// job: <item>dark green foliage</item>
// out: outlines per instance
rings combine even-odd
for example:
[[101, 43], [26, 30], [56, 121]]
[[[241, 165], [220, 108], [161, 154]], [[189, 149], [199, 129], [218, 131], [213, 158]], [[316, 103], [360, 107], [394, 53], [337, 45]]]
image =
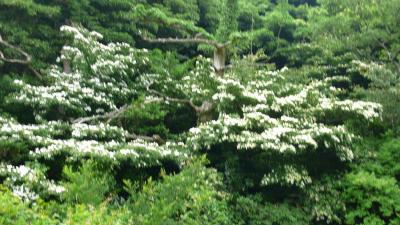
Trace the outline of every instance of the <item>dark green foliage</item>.
[[253, 196], [243, 197], [238, 197], [233, 204], [232, 208], [234, 216], [234, 224], [243, 225], [273, 225], [277, 224], [282, 225], [289, 225], [293, 224], [304, 225], [310, 224], [310, 219], [309, 215], [305, 212], [298, 208], [282, 203], [275, 204], [271, 203], [267, 203], [263, 202], [261, 197], [257, 195]]
[[221, 17], [221, 21], [218, 28], [217, 33], [217, 39], [222, 42], [223, 42], [229, 39], [230, 34], [238, 29], [237, 19], [239, 12], [239, 7], [238, 0], [224, 0], [224, 5]]
[[28, 159], [29, 149], [27, 145], [23, 142], [18, 142], [3, 140], [1, 141], [0, 142], [0, 162], [1, 162], [22, 163], [23, 161]]
[[135, 32], [135, 26], [130, 25], [132, 20], [131, 16], [133, 7], [134, 5], [132, 1], [126, 0], [98, 1], [100, 0], [75, 0], [62, 3], [63, 8], [63, 19], [71, 23], [78, 23], [92, 30], [95, 30], [103, 34], [105, 41], [111, 41], [126, 42], [132, 44], [134, 43], [133, 36]]
[[353, 171], [345, 175], [335, 186], [331, 186], [331, 190], [339, 191], [340, 196], [335, 199], [340, 199], [336, 205], [345, 204], [345, 210], [340, 210], [336, 211], [344, 215], [343, 221], [347, 224], [398, 224], [400, 221], [399, 211], [400, 212], [399, 204], [400, 198], [399, 175], [400, 171], [398, 166], [400, 141], [397, 139], [393, 139], [393, 136], [389, 135], [384, 139], [366, 139], [358, 146], [358, 164], [353, 167]]
[[200, 27], [204, 27], [204, 29], [211, 33], [215, 33], [216, 29], [217, 29], [220, 18], [218, 14], [219, 12], [219, 2], [212, 0], [198, 0], [199, 16], [200, 16], [198, 24]]
[[385, 175], [385, 174], [394, 178], [399, 182], [400, 182], [400, 164], [397, 162], [400, 162], [400, 141], [399, 139], [395, 139], [387, 142], [382, 145], [379, 150], [377, 154], [376, 163], [376, 169], [374, 172], [381, 175]]
[[[0, 0], [0, 35], [2, 35], [3, 39], [14, 45], [18, 46], [33, 56], [32, 66], [38, 69], [43, 69], [47, 67], [46, 63], [53, 62], [58, 54], [57, 46], [60, 46], [60, 40], [57, 38], [59, 25], [58, 19], [61, 12], [61, 7], [54, 4], [53, 1], [42, 1], [38, 2], [33, 0], [18, 0], [14, 1], [4, 0]], [[25, 71], [29, 73], [27, 66], [16, 64], [4, 64], [3, 67], [0, 63], [0, 74], [10, 70], [17, 71]], [[5, 49], [5, 46], [0, 46], [0, 49], [10, 58], [16, 58], [21, 57], [11, 49]]]
[[[389, 135], [382, 140], [378, 139], [364, 140], [365, 143], [359, 147], [360, 160], [362, 160], [359, 166], [363, 170], [376, 175], [379, 177], [383, 176], [387, 176], [392, 178], [400, 182], [400, 167], [399, 163], [400, 157], [400, 140]], [[373, 153], [367, 153], [371, 151]]]
[[168, 112], [155, 102], [150, 104], [144, 104], [144, 98], [140, 98], [134, 102], [124, 114], [121, 120], [124, 128], [132, 133], [151, 136], [156, 134], [164, 137], [168, 134], [168, 130], [163, 123], [164, 120], [167, 113]]

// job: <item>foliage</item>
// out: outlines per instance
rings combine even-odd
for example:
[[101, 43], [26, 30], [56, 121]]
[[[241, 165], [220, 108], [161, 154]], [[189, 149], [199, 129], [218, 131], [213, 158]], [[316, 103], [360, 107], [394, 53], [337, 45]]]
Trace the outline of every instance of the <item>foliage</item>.
[[163, 181], [159, 183], [149, 180], [143, 188], [141, 192], [137, 193], [132, 189], [131, 185], [128, 186], [131, 196], [129, 207], [131, 211], [130, 219], [135, 223], [144, 224], [232, 224], [228, 208], [227, 203], [223, 198], [227, 197], [224, 192], [217, 191], [217, 187], [221, 185], [220, 178], [214, 169], [208, 169], [204, 167], [202, 161], [195, 161], [175, 176], [164, 176]]
[[241, 197], [237, 198], [233, 207], [233, 211], [235, 216], [235, 220], [234, 224], [243, 225], [254, 225], [259, 224], [268, 225], [279, 224], [283, 225], [296, 224], [302, 225], [310, 224], [310, 220], [308, 216], [304, 212], [297, 208], [290, 206], [286, 204], [279, 204], [263, 203], [260, 196], [251, 196], [249, 197]]
[[74, 203], [79, 203], [96, 205], [100, 204], [103, 200], [105, 196], [112, 188], [114, 180], [113, 175], [107, 171], [99, 171], [98, 166], [92, 161], [87, 161], [80, 167], [78, 171], [73, 171], [71, 167], [64, 167], [63, 172], [69, 182], [64, 184], [65, 190], [63, 197], [67, 202]]
[[[51, 1], [47, 0], [0, 0], [0, 224], [11, 224], [327, 224], [399, 224], [400, 143], [396, 135], [400, 129], [399, 94], [400, 53], [399, 0], [345, 0], [339, 1], [317, 0], [110, 0], [106, 1], [90, 0]], [[25, 56], [33, 61], [14, 61]]]
[[348, 174], [345, 179], [348, 185], [343, 194], [348, 206], [348, 212], [346, 215], [346, 220], [347, 224], [398, 224], [400, 220], [399, 214], [400, 210], [398, 203], [400, 194], [400, 189], [393, 178], [387, 177], [383, 177], [379, 178], [374, 175], [376, 174], [361, 171], [361, 172]]
[[56, 224], [54, 220], [53, 220], [47, 215], [36, 208], [32, 209], [27, 205], [29, 204], [24, 203], [18, 198], [14, 196], [6, 189], [2, 186], [0, 186], [0, 223], [5, 225], [9, 225], [13, 224], [18, 225], [30, 224], [35, 225]]
[[355, 67], [354, 69], [371, 82], [368, 85], [368, 89], [358, 89], [357, 91], [367, 99], [377, 102], [381, 103], [384, 109], [383, 114], [384, 124], [392, 129], [396, 129], [396, 126], [400, 124], [400, 111], [398, 107], [397, 107], [400, 102], [400, 94], [399, 90], [400, 84], [400, 78], [398, 73], [385, 64], [381, 64], [373, 62], [369, 63], [365, 63], [360, 61], [352, 61]]
[[[53, 61], [58, 53], [57, 48], [52, 47], [61, 45], [58, 38], [57, 40], [57, 29], [59, 25], [54, 26], [54, 24], [48, 22], [49, 20], [53, 20], [57, 21], [61, 13], [61, 7], [58, 6], [51, 3], [53, 1], [42, 1], [39, 3], [33, 0], [17, 0], [13, 1], [3, 0], [0, 3], [0, 35], [7, 41], [20, 47], [33, 56], [33, 61], [32, 63], [35, 68], [42, 69], [47, 67], [46, 63]], [[8, 65], [0, 63], [0, 70], [2, 73], [14, 70], [14, 71], [25, 71], [29, 73], [27, 67], [23, 67], [19, 70], [14, 66], [12, 66], [12, 70], [6, 67]], [[2, 45], [0, 50], [10, 57], [18, 57], [18, 55], [10, 49]]]
[[376, 175], [379, 179], [379, 177], [386, 176], [395, 179], [398, 183], [400, 180], [400, 170], [399, 166], [397, 162], [400, 156], [399, 150], [400, 146], [400, 140], [392, 135], [388, 135], [381, 139], [365, 140], [363, 145], [359, 146], [357, 151], [361, 162], [357, 167], [364, 171]]
[[156, 102], [145, 102], [152, 99], [139, 98], [139, 99], [132, 103], [121, 119], [124, 128], [129, 132], [136, 132], [137, 134], [146, 135], [150, 136], [156, 134], [160, 135], [164, 137], [170, 132], [163, 122], [166, 118], [167, 110]]

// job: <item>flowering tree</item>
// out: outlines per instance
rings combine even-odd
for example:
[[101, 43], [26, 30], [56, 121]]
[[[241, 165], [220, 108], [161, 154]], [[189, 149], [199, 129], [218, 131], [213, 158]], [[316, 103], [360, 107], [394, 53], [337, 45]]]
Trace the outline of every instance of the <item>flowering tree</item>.
[[332, 86], [333, 81], [347, 79], [343, 77], [330, 78], [323, 80], [314, 80], [298, 84], [290, 84], [285, 76], [286, 67], [280, 71], [271, 72], [260, 70], [253, 75], [249, 73], [245, 80], [235, 73], [226, 74], [225, 79], [218, 79], [218, 85], [212, 98], [216, 102], [219, 114], [218, 119], [210, 121], [190, 130], [188, 144], [195, 149], [214, 149], [217, 145], [225, 151], [232, 149], [240, 153], [252, 155], [254, 161], [263, 164], [260, 170], [264, 172], [264, 176], [256, 178], [263, 186], [277, 185], [303, 188], [313, 180], [311, 171], [319, 170], [306, 158], [321, 157], [328, 152], [335, 158], [343, 162], [350, 162], [353, 158], [351, 146], [355, 136], [344, 125], [345, 121], [354, 118], [367, 121], [372, 121], [380, 118], [381, 105], [375, 103], [346, 100], [342, 101], [336, 95], [343, 91]]
[[[180, 166], [188, 157], [182, 142], [164, 142], [161, 146], [158, 136], [146, 137], [131, 133], [118, 126], [110, 125], [112, 121], [123, 113], [134, 98], [136, 90], [135, 82], [148, 61], [145, 50], [132, 49], [128, 44], [120, 43], [102, 44], [98, 41], [102, 36], [98, 33], [75, 27], [63, 26], [60, 30], [72, 39], [71, 45], [63, 48], [59, 61], [68, 62], [69, 70], [55, 66], [50, 68], [46, 77], [47, 86], [34, 86], [19, 80], [14, 81], [15, 87], [20, 90], [8, 98], [8, 104], [22, 105], [30, 107], [35, 118], [35, 124], [22, 124], [12, 118], [5, 116], [0, 117], [0, 129], [1, 143], [10, 149], [12, 155], [13, 147], [18, 144], [26, 146], [26, 151], [21, 152], [19, 158], [32, 161], [55, 160], [59, 156], [65, 156], [68, 163], [87, 158], [95, 158], [110, 165], [118, 165], [123, 162], [128, 162], [135, 168], [145, 168], [162, 165], [164, 161], [171, 161]], [[10, 164], [20, 164], [20, 160], [11, 162], [2, 162], [0, 174], [11, 177], [8, 183], [17, 195], [34, 198], [32, 180], [42, 188], [53, 189], [54, 182], [47, 181], [43, 173], [27, 165], [15, 167]], [[56, 191], [63, 190], [57, 185]], [[64, 162], [57, 161], [58, 165]]]
[[[290, 83], [289, 79], [291, 75], [286, 67], [279, 71], [255, 70], [249, 70], [247, 74], [233, 70], [227, 71], [221, 76], [212, 65], [212, 61], [200, 57], [194, 70], [189, 73], [180, 80], [175, 80], [167, 75], [163, 77], [157, 75], [144, 77], [147, 83], [159, 87], [159, 91], [148, 91], [163, 100], [189, 104], [196, 108], [195, 102], [207, 103], [211, 106], [206, 117], [199, 117], [200, 125], [191, 129], [187, 141], [188, 146], [195, 150], [214, 149], [221, 149], [226, 152], [232, 151], [244, 155], [251, 155], [250, 163], [262, 164], [252, 171], [262, 172], [257, 175], [251, 174], [252, 185], [298, 187], [302, 189], [312, 183], [313, 177], [319, 176], [327, 165], [318, 165], [306, 159], [329, 157], [327, 164], [344, 163], [352, 161], [354, 157], [351, 144], [356, 140], [356, 136], [346, 128], [345, 122], [355, 119], [370, 122], [380, 119], [381, 111], [381, 105], [371, 102], [347, 100], [342, 100], [338, 97], [346, 91], [335, 87], [334, 83], [351, 82], [347, 77], [332, 77], [321, 80], [308, 80], [298, 83]], [[181, 99], [167, 97], [160, 93], [176, 93]], [[229, 168], [227, 161], [224, 170], [237, 170], [237, 168]], [[223, 158], [222, 154], [215, 157]]]
[[[119, 165], [127, 160], [136, 168], [160, 166], [166, 161], [171, 161], [180, 166], [190, 157], [188, 149], [198, 150], [211, 149], [221, 146], [226, 151], [238, 151], [239, 159], [242, 152], [253, 152], [257, 162], [262, 164], [261, 177], [253, 177], [256, 181], [265, 186], [277, 185], [304, 188], [313, 181], [313, 171], [318, 170], [307, 159], [321, 156], [327, 152], [340, 161], [347, 162], [353, 159], [351, 145], [355, 136], [344, 127], [345, 121], [353, 117], [370, 122], [380, 117], [380, 105], [374, 103], [348, 100], [340, 100], [337, 96], [342, 90], [332, 86], [333, 81], [347, 79], [341, 77], [322, 80], [311, 80], [296, 84], [288, 82], [288, 68], [277, 71], [257, 70], [244, 74], [231, 70], [220, 76], [212, 66], [212, 61], [199, 57], [193, 70], [177, 81], [168, 74], [152, 74], [150, 69], [147, 50], [134, 49], [123, 43], [111, 43], [106, 45], [99, 42], [101, 34], [80, 28], [64, 26], [60, 30], [72, 38], [71, 46], [65, 46], [58, 61], [69, 63], [69, 69], [52, 66], [45, 78], [48, 82], [49, 86], [35, 86], [27, 84], [20, 80], [14, 82], [19, 91], [8, 99], [9, 103], [30, 106], [37, 122], [33, 124], [20, 124], [14, 119], [5, 116], [1, 117], [1, 141], [10, 145], [20, 143], [27, 146], [27, 152], [21, 154], [23, 158], [34, 160], [54, 160], [61, 155], [66, 157], [67, 163], [87, 158], [94, 158], [111, 165]], [[143, 91], [146, 95], [145, 102], [157, 102], [162, 105], [171, 101], [191, 105], [194, 109], [204, 107], [204, 101], [212, 104], [213, 112], [206, 114], [198, 114], [202, 123], [191, 129], [183, 142], [171, 141], [161, 141], [156, 137], [146, 137], [129, 132], [114, 122], [129, 108], [129, 104], [136, 96], [138, 91]], [[30, 176], [32, 168], [27, 165], [18, 167], [11, 166], [17, 162], [2, 163], [1, 173], [11, 177], [9, 184], [17, 194], [25, 190], [21, 196], [36, 196], [29, 193], [33, 190], [47, 188], [47, 193], [59, 193], [64, 189], [52, 181], [47, 180], [39, 168], [34, 172], [41, 175]], [[27, 186], [25, 179], [28, 174], [27, 180], [38, 179], [36, 187]], [[176, 98], [167, 96], [162, 93], [175, 93]], [[227, 173], [232, 168], [226, 166]], [[203, 106], [196, 106], [199, 101]]]

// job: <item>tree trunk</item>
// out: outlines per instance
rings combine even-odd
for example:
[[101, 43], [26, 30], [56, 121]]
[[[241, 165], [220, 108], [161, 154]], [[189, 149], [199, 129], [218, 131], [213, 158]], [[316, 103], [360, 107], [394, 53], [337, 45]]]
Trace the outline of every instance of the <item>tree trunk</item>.
[[208, 101], [204, 101], [200, 107], [196, 108], [196, 114], [198, 119], [197, 123], [200, 124], [205, 123], [212, 120], [214, 105], [213, 103]]
[[218, 75], [222, 76], [224, 72], [225, 68], [226, 60], [226, 46], [216, 46], [214, 50], [214, 54], [213, 65], [215, 70]]

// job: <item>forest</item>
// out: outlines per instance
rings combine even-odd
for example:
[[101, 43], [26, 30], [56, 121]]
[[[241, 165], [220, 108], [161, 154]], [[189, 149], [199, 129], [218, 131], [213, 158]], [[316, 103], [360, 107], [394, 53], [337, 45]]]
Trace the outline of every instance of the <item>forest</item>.
[[0, 0], [0, 224], [11, 225], [112, 225], [176, 225], [400, 225], [400, 0], [73, 0]]

